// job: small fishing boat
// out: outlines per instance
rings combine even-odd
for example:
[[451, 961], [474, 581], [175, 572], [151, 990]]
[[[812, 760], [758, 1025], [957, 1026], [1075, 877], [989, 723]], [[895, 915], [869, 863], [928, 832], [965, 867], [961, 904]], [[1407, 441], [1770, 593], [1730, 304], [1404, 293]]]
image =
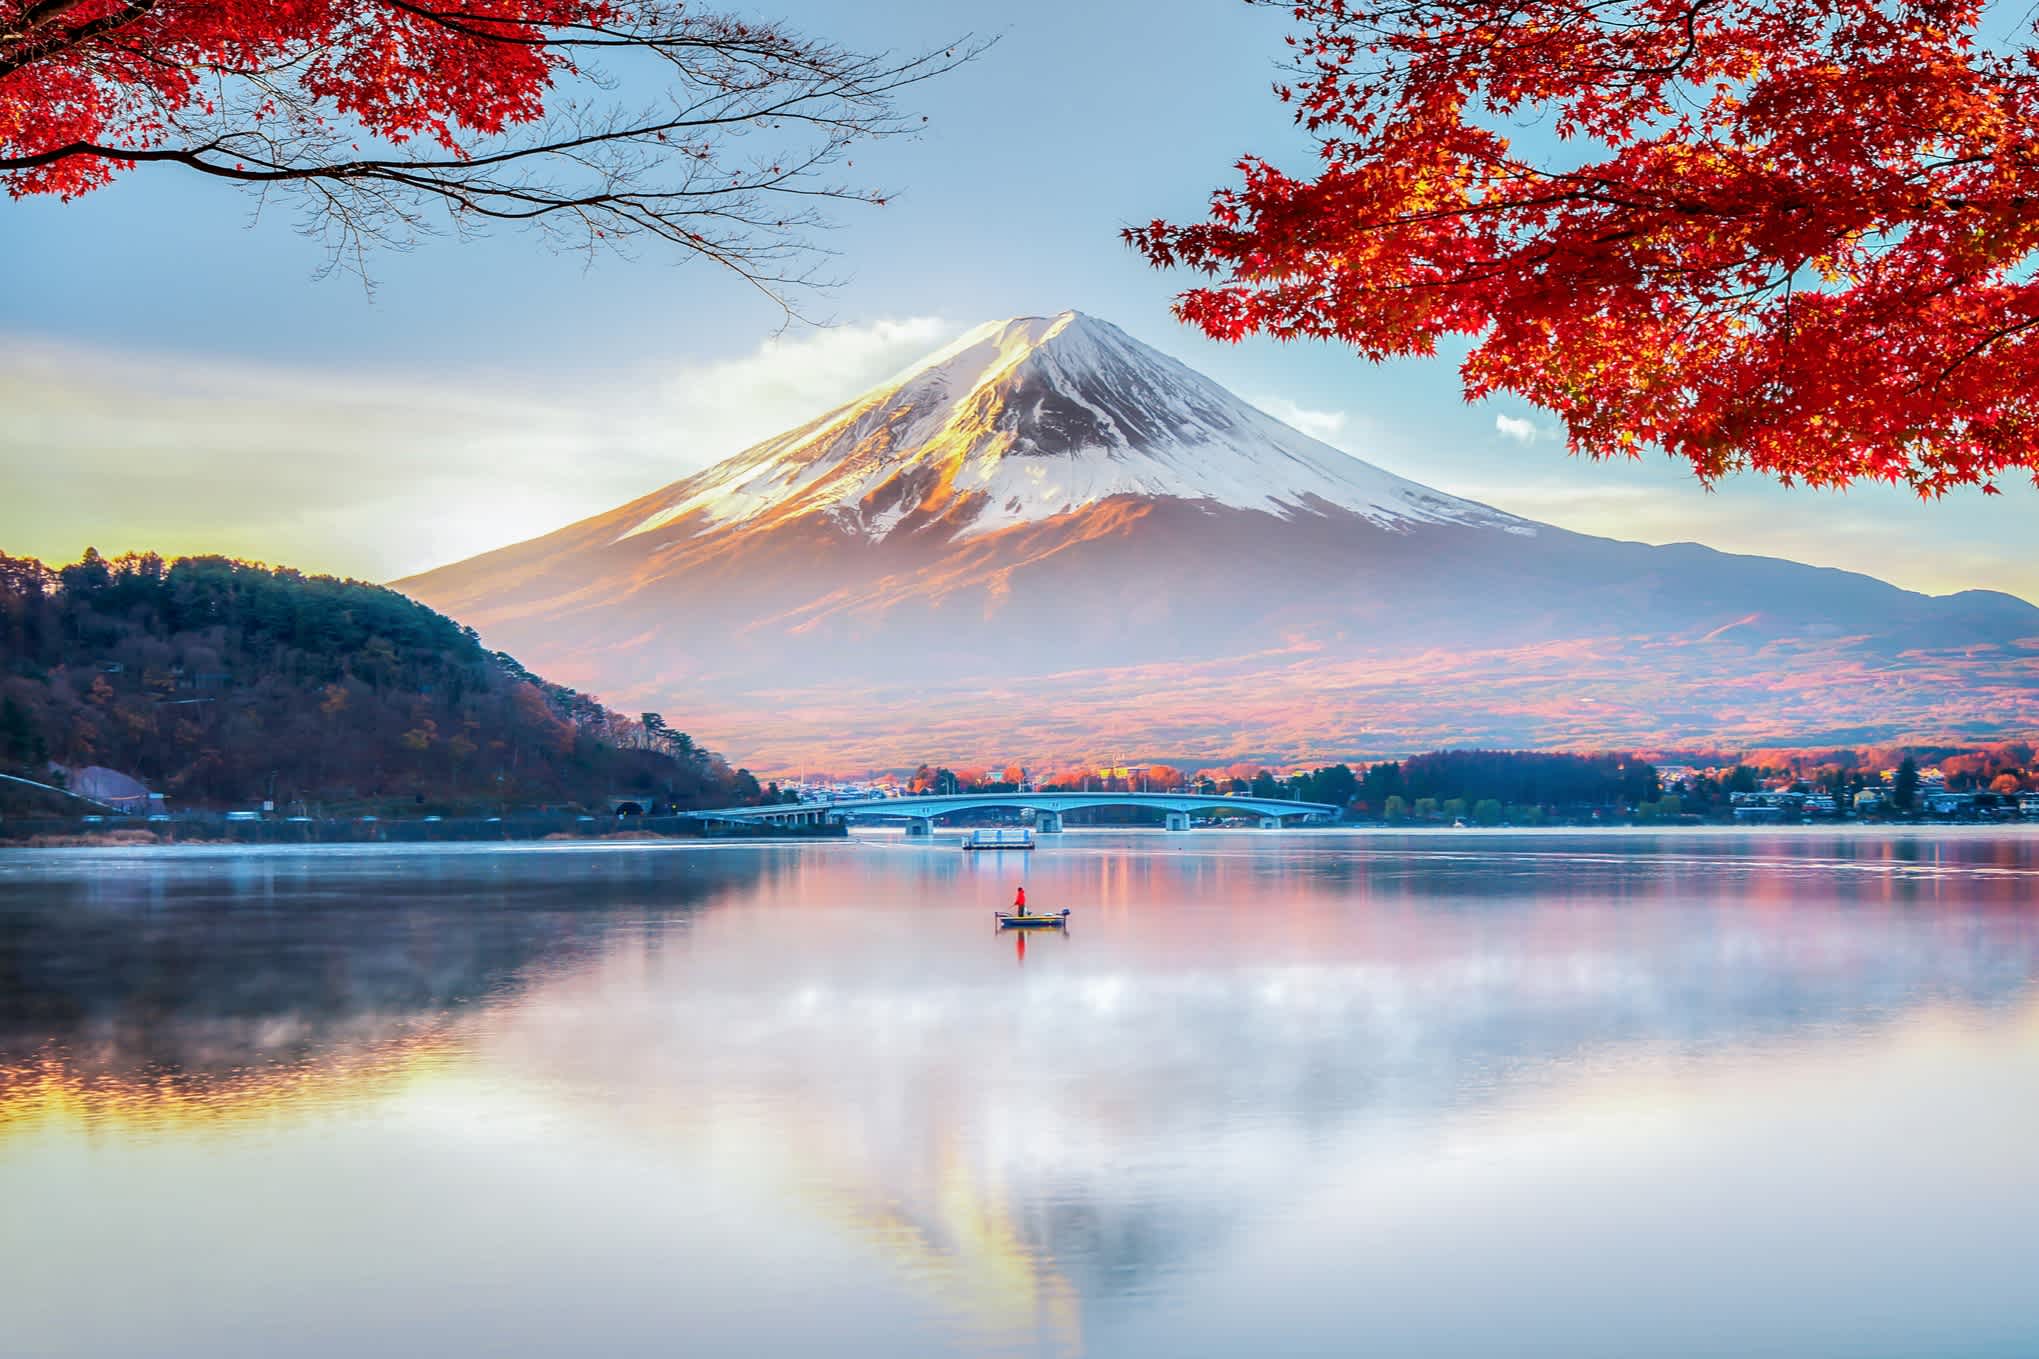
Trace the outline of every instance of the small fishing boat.
[[1066, 908], [1058, 913], [1041, 913], [1021, 911], [995, 911], [999, 929], [1019, 929], [1066, 928], [1070, 911]]

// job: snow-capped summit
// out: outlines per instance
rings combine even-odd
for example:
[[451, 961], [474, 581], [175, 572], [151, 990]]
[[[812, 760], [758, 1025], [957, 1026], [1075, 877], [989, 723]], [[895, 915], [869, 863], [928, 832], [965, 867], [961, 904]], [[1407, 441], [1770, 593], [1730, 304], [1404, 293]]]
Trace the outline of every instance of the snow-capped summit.
[[1067, 514], [1116, 496], [1164, 497], [1290, 516], [1336, 507], [1385, 526], [1419, 522], [1497, 525], [1533, 532], [1526, 522], [1396, 477], [1297, 431], [1234, 396], [1211, 380], [1095, 318], [1068, 310], [1052, 317], [1023, 317], [987, 323], [819, 420], [747, 450], [640, 503], [650, 511], [622, 531], [625, 538], [687, 522], [695, 531], [818, 515], [847, 531], [873, 538], [938, 526], [958, 539]]

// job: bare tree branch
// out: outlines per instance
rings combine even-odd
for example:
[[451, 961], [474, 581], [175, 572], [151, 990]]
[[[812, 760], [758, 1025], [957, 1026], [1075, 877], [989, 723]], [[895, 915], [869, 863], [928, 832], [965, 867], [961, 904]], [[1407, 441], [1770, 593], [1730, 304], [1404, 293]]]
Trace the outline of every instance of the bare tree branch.
[[[77, 23], [82, 0], [0, 1], [0, 181], [13, 193], [77, 194], [139, 167], [172, 166], [251, 188], [265, 207], [280, 194], [296, 203], [303, 232], [324, 242], [328, 267], [361, 272], [373, 248], [405, 248], [438, 230], [462, 234], [496, 223], [535, 226], [555, 248], [595, 252], [649, 240], [734, 271], [796, 317], [799, 296], [830, 282], [818, 272], [830, 203], [884, 204], [887, 192], [839, 178], [857, 144], [914, 134], [927, 120], [901, 110], [902, 93], [974, 59], [989, 43], [972, 39], [911, 54], [861, 53], [765, 25], [658, 1], [621, 8], [512, 0], [357, 0], [358, 19], [390, 26], [407, 54], [425, 42], [520, 62], [529, 87], [497, 108], [440, 107], [415, 92], [418, 74], [392, 71], [388, 98], [417, 101], [393, 115], [369, 105], [386, 92], [349, 87], [358, 63], [353, 31], [285, 35], [272, 41], [181, 39], [179, 0], [134, 0]], [[34, 105], [20, 82], [53, 75], [110, 92], [127, 116], [65, 136], [10, 131], [9, 106]]]

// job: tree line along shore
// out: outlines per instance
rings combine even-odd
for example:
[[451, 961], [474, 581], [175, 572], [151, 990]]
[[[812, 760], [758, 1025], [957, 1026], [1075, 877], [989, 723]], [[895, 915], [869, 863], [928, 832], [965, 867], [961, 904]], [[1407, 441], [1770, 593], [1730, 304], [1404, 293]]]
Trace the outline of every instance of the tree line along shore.
[[[87, 770], [118, 771], [170, 808], [268, 808], [326, 815], [478, 815], [533, 809], [606, 810], [619, 795], [667, 811], [751, 803], [776, 794], [654, 713], [628, 717], [484, 647], [475, 632], [387, 587], [215, 557], [166, 560], [150, 552], [106, 559], [91, 552], [62, 569], [0, 554], [0, 772], [62, 787]], [[0, 813], [45, 816], [86, 806], [11, 783]]]

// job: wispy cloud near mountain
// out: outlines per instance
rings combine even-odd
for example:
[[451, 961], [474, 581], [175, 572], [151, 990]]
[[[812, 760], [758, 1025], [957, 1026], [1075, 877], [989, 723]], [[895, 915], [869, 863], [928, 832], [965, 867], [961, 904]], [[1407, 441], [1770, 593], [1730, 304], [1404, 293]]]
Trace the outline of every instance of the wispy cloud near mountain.
[[227, 552], [381, 579], [549, 529], [565, 517], [598, 510], [670, 478], [675, 467], [702, 466], [891, 374], [953, 329], [937, 318], [917, 317], [838, 327], [768, 341], [742, 357], [701, 365], [647, 362], [635, 371], [564, 378], [470, 372], [358, 371], [122, 351], [0, 335], [0, 543], [8, 551], [71, 560], [89, 543], [109, 552], [139, 546], [170, 552]]

